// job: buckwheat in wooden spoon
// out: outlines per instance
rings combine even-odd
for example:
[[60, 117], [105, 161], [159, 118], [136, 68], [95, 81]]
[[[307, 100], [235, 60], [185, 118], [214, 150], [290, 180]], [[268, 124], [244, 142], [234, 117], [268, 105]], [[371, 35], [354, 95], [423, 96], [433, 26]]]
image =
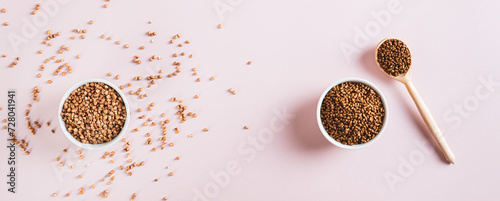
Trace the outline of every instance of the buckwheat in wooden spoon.
[[428, 109], [411, 81], [412, 66], [411, 65], [411, 55], [409, 49], [403, 41], [393, 38], [388, 38], [381, 41], [378, 45], [375, 52], [375, 56], [377, 64], [381, 70], [382, 70], [391, 77], [404, 84], [416, 105], [418, 110], [426, 125], [447, 159], [451, 163], [455, 164], [455, 156], [446, 142], [431, 113]]

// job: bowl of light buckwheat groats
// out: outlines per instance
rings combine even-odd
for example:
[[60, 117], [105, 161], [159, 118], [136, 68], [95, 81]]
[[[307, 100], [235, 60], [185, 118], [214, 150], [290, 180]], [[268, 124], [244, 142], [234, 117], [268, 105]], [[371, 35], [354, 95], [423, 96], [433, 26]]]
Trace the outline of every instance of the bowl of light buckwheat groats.
[[72, 86], [63, 96], [60, 103], [58, 113], [58, 117], [61, 128], [66, 137], [73, 143], [79, 147], [86, 149], [93, 150], [102, 149], [110, 146], [120, 140], [126, 131], [129, 121], [130, 111], [129, 106], [124, 94], [113, 84], [105, 80], [97, 79], [89, 79], [80, 82]]
[[384, 97], [380, 90], [371, 83], [365, 80], [358, 78], [345, 78], [334, 83], [327, 88], [321, 96], [317, 108], [317, 120], [321, 131], [325, 138], [333, 144], [339, 147], [349, 149], [356, 149], [365, 147], [371, 144], [380, 137], [385, 127], [387, 119], [387, 105]]

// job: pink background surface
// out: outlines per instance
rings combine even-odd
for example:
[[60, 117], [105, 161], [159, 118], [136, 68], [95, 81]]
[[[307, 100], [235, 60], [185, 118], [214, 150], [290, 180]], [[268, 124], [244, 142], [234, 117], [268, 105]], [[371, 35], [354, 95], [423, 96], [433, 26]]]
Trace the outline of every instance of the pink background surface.
[[[17, 150], [17, 194], [7, 193], [7, 143], [1, 143], [0, 154], [0, 200], [97, 200], [100, 192], [109, 189], [109, 200], [129, 200], [134, 192], [138, 194], [136, 200], [160, 200], [166, 196], [172, 200], [495, 200], [500, 196], [499, 125], [500, 76], [499, 1], [460, 2], [452, 1], [313, 1], [225, 1], [111, 1], [108, 8], [103, 7], [105, 1], [11, 1], [1, 0], [0, 8], [7, 8], [7, 13], [0, 13], [0, 23], [9, 22], [9, 26], [0, 26], [0, 54], [7, 54], [0, 61], [0, 120], [7, 117], [7, 89], [17, 90], [18, 137], [28, 140], [31, 154], [27, 156]], [[131, 152], [134, 162], [145, 161], [146, 166], [134, 168], [132, 177], [116, 169], [120, 165], [127, 164], [122, 141], [103, 151], [83, 151], [84, 159], [78, 159], [77, 149], [62, 133], [57, 122], [57, 107], [62, 96], [71, 85], [88, 78], [102, 78], [119, 85], [133, 83], [125, 92], [143, 87], [150, 96], [144, 100], [127, 94], [132, 110], [132, 121], [125, 137], [132, 142]], [[344, 150], [331, 145], [320, 133], [315, 117], [316, 107], [320, 94], [333, 82], [344, 77], [357, 77], [369, 80], [382, 90], [388, 101], [389, 114], [386, 130], [375, 144], [360, 150]], [[436, 120], [456, 156], [456, 165], [449, 165], [433, 143], [411, 99], [402, 84], [392, 80], [376, 67], [374, 60], [374, 48], [379, 41], [389, 36], [399, 37], [407, 43], [413, 55], [413, 81]], [[157, 121], [169, 119], [167, 140], [176, 144], [161, 151], [151, 152], [151, 147], [158, 147], [162, 127], [140, 126], [144, 121], [137, 118], [143, 113]], [[132, 81], [133, 75], [145, 77], [164, 69], [165, 75], [174, 71], [173, 61], [180, 61], [182, 72], [177, 77], [159, 80], [150, 88], [143, 82]], [[73, 74], [53, 76], [58, 64], [51, 61], [42, 73], [38, 70], [43, 61], [54, 55], [65, 60], [73, 67]], [[184, 99], [189, 111], [197, 112], [198, 117], [181, 124], [176, 119], [176, 104], [168, 100], [172, 97]], [[34, 136], [28, 133], [23, 113], [32, 103], [30, 117], [45, 124]], [[61, 32], [61, 36], [51, 40], [52, 47], [42, 44], [47, 30]], [[210, 175], [227, 175], [227, 165], [236, 165], [236, 171], [222, 182]], [[116, 170], [114, 183], [97, 182], [112, 169]], [[100, 158], [105, 151], [116, 151], [115, 164]], [[70, 31], [76, 28], [89, 30], [83, 40]], [[31, 102], [34, 85], [41, 89], [38, 103]], [[14, 36], [24, 37], [27, 42], [14, 46], [9, 39]], [[30, 13], [38, 2], [43, 4], [35, 19]], [[170, 56], [181, 52], [195, 55], [192, 59]], [[25, 32], [23, 27], [36, 22], [34, 33]], [[138, 65], [131, 62], [135, 54], [141, 56], [142, 64]], [[153, 145], [145, 145], [147, 132], [151, 133]], [[59, 55], [57, 50], [62, 44], [71, 48]], [[182, 36], [173, 45], [168, 43], [176, 33]], [[151, 62], [146, 60], [154, 54], [164, 59]], [[349, 45], [354, 52], [346, 55], [341, 49]], [[7, 67], [17, 57], [22, 58], [14, 68]], [[120, 81], [106, 76], [108, 72], [121, 76]], [[55, 159], [59, 155], [66, 164], [61, 168]], [[156, 103], [152, 111], [144, 112], [151, 101]], [[181, 47], [175, 46], [186, 39], [192, 43]], [[198, 68], [198, 76], [191, 76], [193, 66]], [[113, 37], [110, 41], [99, 38], [102, 34]], [[85, 195], [77, 195], [80, 187], [85, 187]], [[159, 34], [154, 37], [146, 36], [148, 30]], [[485, 85], [482, 80], [493, 80], [493, 85]], [[195, 198], [196, 191], [207, 199]], [[2, 130], [2, 141], [6, 140], [6, 130]], [[225, 8], [225, 12], [218, 11], [214, 5]], [[229, 88], [236, 89], [237, 95], [228, 92]], [[454, 110], [460, 106], [464, 112], [460, 114]], [[145, 110], [140, 114], [134, 111], [139, 107]], [[62, 197], [64, 193], [71, 193], [70, 199]], [[173, 130], [176, 126], [181, 132], [177, 135]], [[59, 194], [57, 198], [50, 197], [55, 191]], [[131, 45], [129, 49], [122, 48], [125, 43]], [[44, 126], [47, 121], [52, 123], [51, 127]], [[140, 132], [130, 132], [139, 126]], [[47, 13], [51, 3], [53, 12]], [[201, 132], [206, 126], [210, 132]], [[199, 93], [200, 99], [191, 98]], [[159, 115], [167, 112], [166, 119]], [[146, 50], [138, 49], [143, 44]]]

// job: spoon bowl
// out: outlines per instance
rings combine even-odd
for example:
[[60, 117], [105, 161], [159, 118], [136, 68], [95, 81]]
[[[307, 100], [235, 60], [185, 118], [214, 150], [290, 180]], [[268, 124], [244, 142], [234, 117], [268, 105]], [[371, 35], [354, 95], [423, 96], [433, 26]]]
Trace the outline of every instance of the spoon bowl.
[[[380, 41], [376, 47], [375, 52], [375, 57], [377, 65], [382, 71], [394, 79], [402, 83], [406, 83], [410, 81], [411, 80], [412, 68], [413, 70], [411, 63], [409, 66], [409, 70], [408, 68], [407, 72], [399, 74], [398, 76], [394, 76], [387, 73], [385, 71], [381, 66], [379, 62], [378, 61], [378, 54], [380, 46], [385, 42], [389, 40], [397, 40], [402, 42], [402, 40], [392, 37], [391, 37], [383, 39], [381, 42]], [[406, 47], [406, 44], [405, 45]], [[410, 56], [411, 58], [411, 55]]]

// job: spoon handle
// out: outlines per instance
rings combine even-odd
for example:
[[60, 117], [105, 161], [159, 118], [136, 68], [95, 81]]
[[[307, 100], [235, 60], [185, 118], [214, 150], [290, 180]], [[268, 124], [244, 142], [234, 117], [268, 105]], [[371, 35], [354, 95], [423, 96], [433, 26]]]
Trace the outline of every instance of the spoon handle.
[[446, 142], [431, 113], [420, 96], [418, 92], [410, 80], [409, 82], [404, 83], [408, 91], [416, 105], [421, 116], [432, 135], [435, 140], [440, 147], [446, 158], [450, 163], [455, 164], [455, 156]]

